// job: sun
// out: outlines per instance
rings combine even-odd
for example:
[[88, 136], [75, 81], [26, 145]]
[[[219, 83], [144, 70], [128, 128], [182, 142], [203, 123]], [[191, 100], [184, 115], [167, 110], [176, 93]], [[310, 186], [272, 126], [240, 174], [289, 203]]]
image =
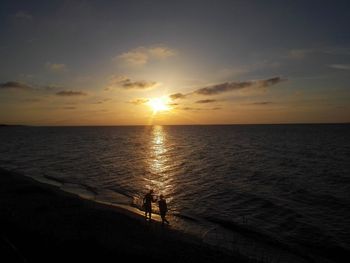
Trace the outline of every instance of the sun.
[[162, 98], [155, 98], [149, 99], [148, 104], [152, 109], [154, 113], [165, 111], [169, 111], [171, 108], [169, 106], [169, 99], [165, 97], [160, 97]]

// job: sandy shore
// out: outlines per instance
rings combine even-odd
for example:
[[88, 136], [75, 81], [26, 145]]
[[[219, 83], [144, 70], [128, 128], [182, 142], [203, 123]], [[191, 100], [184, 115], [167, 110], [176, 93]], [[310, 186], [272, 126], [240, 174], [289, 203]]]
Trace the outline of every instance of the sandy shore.
[[109, 261], [114, 258], [117, 263], [123, 257], [129, 260], [149, 260], [171, 262], [248, 262], [239, 255], [235, 255], [214, 249], [202, 243], [194, 237], [182, 233], [163, 226], [157, 222], [146, 222], [143, 217], [120, 208], [112, 207], [83, 199], [63, 191], [54, 186], [43, 184], [25, 176], [0, 169], [0, 220], [1, 225], [0, 232], [1, 238], [0, 242], [1, 258], [9, 257], [9, 262], [63, 262], [75, 260], [95, 260], [101, 262]]

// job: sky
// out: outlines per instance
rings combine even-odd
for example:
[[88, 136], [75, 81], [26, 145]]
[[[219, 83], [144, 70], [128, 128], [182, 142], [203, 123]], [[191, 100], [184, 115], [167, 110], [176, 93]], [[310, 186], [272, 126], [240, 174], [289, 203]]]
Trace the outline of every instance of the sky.
[[34, 125], [120, 125], [233, 124], [308, 123], [333, 123], [350, 121], [350, 4], [345, 1], [226, 1], [222, 0], [204, 1], [137, 1], [133, 0], [119, 1], [12, 1], [0, 2], [0, 123]]

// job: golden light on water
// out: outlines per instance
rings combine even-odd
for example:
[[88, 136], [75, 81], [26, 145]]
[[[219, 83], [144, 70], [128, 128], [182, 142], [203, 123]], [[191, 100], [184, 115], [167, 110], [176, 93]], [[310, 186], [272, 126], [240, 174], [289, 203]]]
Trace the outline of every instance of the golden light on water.
[[152, 137], [150, 142], [149, 155], [149, 169], [151, 173], [149, 184], [150, 188], [154, 189], [157, 194], [162, 194], [166, 196], [171, 192], [171, 188], [173, 187], [171, 183], [172, 179], [168, 176], [170, 176], [168, 172], [170, 160], [168, 154], [169, 150], [167, 141], [166, 137], [166, 133], [163, 126], [152, 126]]
[[164, 166], [166, 159], [165, 153], [166, 153], [165, 139], [165, 135], [162, 126], [154, 126], [153, 129], [153, 134], [152, 147], [151, 147], [153, 152], [152, 156], [153, 156], [151, 169], [152, 167], [152, 172], [157, 173], [162, 172], [164, 168]]

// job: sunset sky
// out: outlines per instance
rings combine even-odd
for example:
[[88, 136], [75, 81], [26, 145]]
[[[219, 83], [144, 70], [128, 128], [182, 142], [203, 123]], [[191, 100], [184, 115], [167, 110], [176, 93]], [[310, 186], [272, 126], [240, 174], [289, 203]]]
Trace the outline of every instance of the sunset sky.
[[[0, 123], [38, 125], [133, 125], [156, 124], [217, 124], [350, 122], [350, 4], [345, 1], [149, 1], [0, 1]], [[154, 109], [154, 100], [161, 102], [160, 108]]]

